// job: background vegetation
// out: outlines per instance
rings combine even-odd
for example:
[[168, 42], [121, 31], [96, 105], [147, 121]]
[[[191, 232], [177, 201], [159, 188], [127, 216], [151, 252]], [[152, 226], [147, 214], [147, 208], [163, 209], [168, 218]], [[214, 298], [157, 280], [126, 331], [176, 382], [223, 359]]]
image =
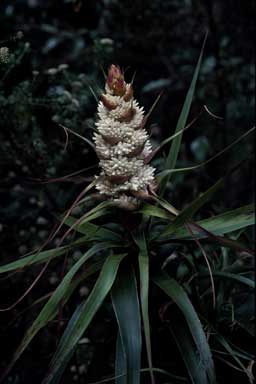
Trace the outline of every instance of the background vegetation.
[[[65, 135], [58, 122], [89, 138], [92, 133], [97, 104], [95, 97], [104, 84], [103, 70], [114, 62], [126, 70], [128, 80], [136, 70], [134, 86], [136, 97], [148, 111], [160, 92], [164, 92], [149, 121], [153, 144], [157, 144], [173, 132], [197, 61], [205, 31], [209, 31], [201, 72], [189, 120], [199, 115], [204, 104], [215, 115], [223, 118], [219, 120], [204, 111], [194, 125], [184, 135], [178, 166], [188, 166], [203, 161], [216, 153], [252, 127], [254, 116], [254, 49], [253, 2], [199, 0], [131, 1], [126, 0], [76, 1], [63, 1], [20, 0], [15, 2], [2, 1], [0, 7], [0, 47], [9, 47], [9, 58], [0, 64], [0, 141], [1, 145], [0, 164], [0, 226], [1, 264], [15, 260], [47, 239], [58, 215], [67, 208], [97, 170], [94, 152], [75, 137], [70, 137], [67, 150], [65, 150]], [[108, 374], [114, 357], [108, 354], [114, 347], [116, 325], [112, 322], [107, 302], [100, 311], [67, 371], [62, 382], [93, 382]], [[59, 261], [53, 263], [30, 294], [10, 311], [0, 313], [1, 347], [1, 370], [5, 367], [26, 329], [37, 313], [38, 306], [29, 307], [38, 299], [53, 290], [62, 278], [63, 263]], [[63, 323], [53, 322], [38, 335], [8, 378], [7, 383], [33, 383], [42, 379], [62, 330], [62, 326], [90, 288], [90, 279], [88, 285], [84, 285], [73, 296], [64, 313]], [[175, 176], [168, 188], [170, 201], [180, 209], [220, 177], [227, 167], [247, 158], [253, 151], [252, 141], [248, 138], [222, 157], [197, 172]], [[226, 180], [225, 186], [201, 212], [201, 218], [250, 203], [253, 195], [252, 158]], [[5, 308], [15, 302], [41, 270], [36, 267], [1, 279], [1, 308]], [[229, 315], [223, 318], [222, 327], [238, 344], [252, 351], [252, 327], [250, 318], [245, 324], [230, 321]], [[163, 348], [158, 358], [163, 368], [167, 368], [173, 342], [169, 333], [170, 345]], [[84, 168], [91, 168], [84, 173], [57, 183], [43, 184], [43, 180], [64, 176]], [[153, 320], [159, 329], [154, 340], [159, 343], [167, 337], [167, 331], [158, 318]], [[240, 378], [240, 372], [232, 369], [225, 364], [227, 378]], [[154, 164], [160, 171], [163, 164], [159, 157]], [[79, 251], [69, 257], [79, 259]], [[252, 238], [250, 228], [244, 236]], [[246, 308], [253, 306], [249, 300]], [[240, 381], [248, 382], [242, 375]], [[155, 302], [160, 300], [156, 293]]]

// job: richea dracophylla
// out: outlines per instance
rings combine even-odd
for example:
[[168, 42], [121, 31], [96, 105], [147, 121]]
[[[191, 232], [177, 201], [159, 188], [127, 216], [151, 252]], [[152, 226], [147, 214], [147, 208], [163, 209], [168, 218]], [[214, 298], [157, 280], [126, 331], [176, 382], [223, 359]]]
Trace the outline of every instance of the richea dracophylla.
[[[117, 335], [115, 373], [112, 379], [118, 384], [139, 384], [144, 378], [153, 383], [157, 382], [158, 375], [170, 376], [174, 382], [191, 380], [198, 384], [216, 383], [214, 363], [216, 353], [211, 351], [211, 346], [218, 341], [223, 351], [234, 357], [234, 363], [251, 379], [251, 374], [244, 363], [243, 356], [248, 359], [249, 353], [241, 351], [239, 359], [222, 335], [216, 333], [210, 319], [204, 317], [207, 311], [218, 313], [224, 285], [215, 286], [215, 279], [225, 279], [250, 291], [254, 285], [253, 281], [234, 272], [223, 270], [223, 249], [225, 249], [225, 266], [235, 263], [242, 252], [251, 258], [251, 248], [226, 235], [243, 230], [254, 223], [253, 209], [250, 205], [199, 221], [193, 221], [193, 217], [223, 184], [224, 176], [180, 211], [170, 204], [166, 187], [174, 172], [190, 172], [208, 163], [245, 138], [253, 129], [247, 132], [219, 153], [201, 164], [186, 168], [175, 168], [181, 141], [182, 134], [191, 124], [186, 125], [202, 58], [202, 50], [174, 134], [152, 151], [146, 124], [148, 116], [133, 97], [133, 84], [126, 82], [122, 71], [117, 65], [111, 65], [107, 75], [105, 87], [98, 104], [98, 116], [92, 144], [99, 159], [100, 172], [88, 186], [81, 192], [49, 238], [48, 242], [35, 252], [9, 264], [0, 267], [0, 273], [5, 273], [37, 264], [43, 264], [41, 272], [30, 288], [34, 286], [54, 258], [65, 256], [69, 250], [79, 249], [82, 253], [79, 259], [69, 261], [67, 270], [59, 284], [28, 330], [2, 377], [2, 382], [6, 378], [12, 367], [38, 332], [56, 318], [75, 290], [90, 276], [96, 275], [95, 284], [87, 298], [83, 299], [68, 322], [42, 384], [58, 383], [81, 338], [109, 293], [117, 323]], [[156, 336], [149, 319], [149, 309], [160, 314], [159, 320], [163, 322], [167, 307], [151, 302], [151, 291], [161, 293], [172, 305], [172, 315], [168, 324], [187, 371], [161, 370], [161, 362], [154, 351], [152, 362], [151, 335]], [[148, 163], [168, 142], [172, 142], [165, 164], [165, 169], [159, 173]], [[179, 268], [172, 266], [172, 260], [177, 260], [173, 253], [178, 246], [188, 256], [188, 264], [183, 256], [178, 263]], [[212, 243], [219, 248], [219, 262], [214, 262], [211, 255], [206, 254], [205, 248], [210, 249]], [[141, 369], [141, 351], [144, 342], [149, 368]], [[43, 248], [61, 232], [57, 247], [47, 250]], [[75, 217], [73, 211], [80, 206], [81, 217]], [[77, 237], [71, 241], [67, 236], [72, 232]], [[192, 288], [196, 272], [197, 289]], [[104, 380], [103, 375], [99, 371], [99, 380]], [[173, 352], [169, 356], [173, 366]], [[191, 259], [191, 246], [195, 251]], [[201, 298], [199, 291], [206, 292]], [[194, 307], [198, 300], [202, 304]], [[75, 133], [66, 127], [67, 132]], [[173, 277], [169, 277], [170, 268]], [[74, 133], [87, 142], [88, 140]], [[232, 167], [228, 173], [235, 171]], [[61, 233], [67, 225], [68, 229]], [[1, 311], [9, 310], [12, 306]]]

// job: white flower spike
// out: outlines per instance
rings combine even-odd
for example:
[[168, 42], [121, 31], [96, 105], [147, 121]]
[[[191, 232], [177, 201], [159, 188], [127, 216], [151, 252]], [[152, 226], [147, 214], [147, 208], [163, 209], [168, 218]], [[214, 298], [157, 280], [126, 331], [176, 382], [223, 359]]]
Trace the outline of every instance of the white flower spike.
[[112, 65], [109, 69], [105, 87], [105, 93], [101, 95], [101, 99], [98, 105], [98, 120], [96, 124], [97, 130], [93, 137], [96, 147], [96, 152], [100, 160], [101, 174], [96, 177], [96, 188], [99, 193], [112, 200], [118, 207], [126, 209], [135, 209], [139, 204], [140, 200], [149, 197], [149, 191], [155, 189], [154, 168], [146, 163], [145, 160], [152, 151], [151, 145], [149, 139], [148, 134], [144, 128], [145, 122], [145, 118], [144, 111], [133, 97], [133, 93], [132, 84], [126, 83], [123, 74], [118, 66]]

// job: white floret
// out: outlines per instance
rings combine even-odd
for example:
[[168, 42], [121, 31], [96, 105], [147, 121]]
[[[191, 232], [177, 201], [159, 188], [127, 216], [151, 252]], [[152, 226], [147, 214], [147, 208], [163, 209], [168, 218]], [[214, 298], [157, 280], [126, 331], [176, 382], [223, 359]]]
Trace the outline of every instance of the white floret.
[[[140, 108], [136, 100], [125, 102], [123, 99], [122, 101], [118, 103], [116, 108], [114, 109], [108, 110], [101, 101], [99, 102], [98, 107], [98, 115], [100, 122], [102, 119], [103, 123], [107, 119], [111, 119], [111, 121], [120, 119], [130, 108], [133, 108], [135, 112], [133, 117], [130, 123], [128, 123], [128, 127], [129, 125], [134, 129], [138, 129], [140, 125], [142, 122], [144, 115], [144, 110], [141, 106]], [[120, 96], [115, 96], [118, 97], [120, 100]]]
[[93, 138], [97, 149], [97, 152], [102, 158], [107, 159], [113, 157], [129, 156], [132, 152], [141, 147], [141, 152], [144, 151], [144, 153], [149, 152], [151, 148], [150, 142], [147, 140], [148, 136], [146, 131], [144, 130], [135, 131], [124, 134], [124, 137], [116, 145], [112, 145], [105, 141], [101, 134], [95, 133]]
[[144, 164], [143, 160], [135, 158], [127, 159], [129, 158], [123, 157], [115, 157], [109, 160], [101, 160], [100, 163], [101, 168], [104, 170], [105, 174], [109, 176], [114, 175], [126, 175], [131, 176], [138, 173], [141, 168], [142, 168]]

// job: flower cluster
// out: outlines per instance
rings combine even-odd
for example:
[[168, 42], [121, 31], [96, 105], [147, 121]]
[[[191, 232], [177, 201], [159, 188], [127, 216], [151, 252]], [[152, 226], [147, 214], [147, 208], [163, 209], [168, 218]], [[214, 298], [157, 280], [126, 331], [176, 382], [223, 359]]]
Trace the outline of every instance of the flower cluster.
[[94, 134], [94, 140], [96, 147], [96, 152], [100, 160], [101, 174], [96, 177], [96, 187], [100, 194], [112, 199], [118, 205], [125, 208], [132, 209], [138, 205], [140, 197], [145, 197], [154, 184], [154, 168], [147, 164], [147, 159], [152, 151], [147, 131], [144, 128], [146, 120], [143, 108], [139, 107], [138, 103], [133, 97], [133, 89], [131, 84], [125, 82], [124, 76], [119, 67], [112, 65], [109, 69], [105, 89], [105, 93], [102, 94], [98, 107], [97, 133]]

